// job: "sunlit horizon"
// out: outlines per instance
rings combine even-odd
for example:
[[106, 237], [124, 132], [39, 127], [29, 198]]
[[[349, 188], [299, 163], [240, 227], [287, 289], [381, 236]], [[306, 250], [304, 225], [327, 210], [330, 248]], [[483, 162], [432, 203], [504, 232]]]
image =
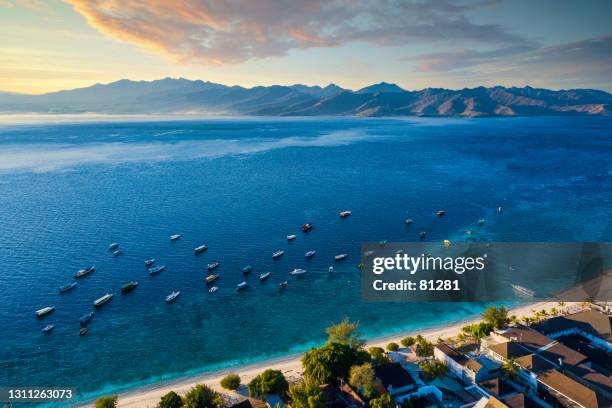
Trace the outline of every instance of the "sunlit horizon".
[[134, 2], [71, 0], [62, 1], [0, 0], [0, 92], [38, 94], [78, 88], [125, 79], [150, 81], [165, 78], [184, 78], [245, 87], [300, 84], [325, 86], [331, 83], [353, 91], [378, 82], [394, 83], [407, 90], [430, 88], [460, 89], [481, 86], [532, 87], [554, 89], [588, 88], [612, 91], [612, 34], [608, 19], [612, 12], [612, 3], [598, 0], [560, 3], [549, 0], [536, 3], [501, 1], [484, 2], [465, 0], [434, 2], [379, 3], [366, 1], [288, 2], [281, 7], [274, 1], [240, 2], [188, 0], [178, 3], [153, 0], [145, 9]]

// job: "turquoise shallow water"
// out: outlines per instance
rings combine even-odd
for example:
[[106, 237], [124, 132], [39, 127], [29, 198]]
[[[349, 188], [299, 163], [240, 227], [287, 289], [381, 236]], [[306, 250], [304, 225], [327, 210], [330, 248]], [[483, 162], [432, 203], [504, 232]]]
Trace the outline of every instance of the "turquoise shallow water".
[[[427, 240], [462, 239], [464, 229], [476, 229], [475, 239], [497, 241], [592, 241], [612, 239], [609, 220], [612, 206], [612, 122], [605, 118], [517, 118], [468, 120], [444, 119], [393, 120], [381, 119], [223, 119], [192, 121], [106, 122], [73, 124], [1, 125], [0, 132], [0, 290], [4, 297], [0, 306], [0, 385], [75, 386], [81, 399], [136, 386], [302, 351], [324, 340], [324, 327], [347, 316], [360, 321], [364, 336], [373, 337], [460, 320], [480, 312], [482, 304], [378, 304], [360, 302], [358, 256], [361, 241], [412, 241], [420, 230], [428, 231]], [[116, 297], [96, 314], [86, 336], [78, 337], [78, 317], [92, 309], [91, 302], [108, 291]], [[219, 291], [211, 296], [204, 285], [205, 264], [214, 260], [221, 261]], [[75, 271], [93, 263], [97, 270], [70, 292], [59, 296], [57, 287], [70, 281]], [[155, 277], [148, 276], [142, 261], [153, 256], [169, 268]], [[248, 264], [254, 266], [247, 291], [237, 294], [234, 286], [242, 280], [241, 269]], [[350, 255], [331, 275], [326, 272], [333, 255], [344, 252]], [[39, 322], [33, 312], [46, 305], [56, 305], [57, 311]], [[119, 287], [130, 279], [141, 284], [129, 295], [120, 295]], [[124, 255], [113, 259], [106, 247], [113, 241], [120, 242]], [[163, 298], [175, 288], [183, 292], [174, 305], [166, 305]], [[310, 270], [303, 279], [290, 278], [287, 273], [296, 266]], [[298, 229], [303, 222], [314, 222], [316, 228], [305, 236]], [[210, 248], [206, 253], [195, 257], [192, 248], [205, 242]], [[272, 262], [271, 253], [278, 248], [287, 251], [281, 260]], [[262, 271], [272, 271], [271, 278], [262, 285], [256, 278]], [[51, 336], [40, 333], [47, 322], [57, 325]], [[340, 220], [338, 210], [351, 209], [353, 216]], [[179, 231], [183, 239], [171, 244], [168, 236]], [[307, 262], [302, 255], [311, 248], [318, 252]], [[276, 285], [289, 278], [287, 290], [279, 292]], [[442, 207], [448, 215], [441, 219], [432, 214]], [[287, 243], [286, 234], [298, 233], [296, 241]], [[475, 228], [477, 219], [486, 217], [486, 226]], [[408, 216], [416, 221], [410, 228], [403, 223]], [[494, 212], [500, 204], [505, 209], [501, 217]]]

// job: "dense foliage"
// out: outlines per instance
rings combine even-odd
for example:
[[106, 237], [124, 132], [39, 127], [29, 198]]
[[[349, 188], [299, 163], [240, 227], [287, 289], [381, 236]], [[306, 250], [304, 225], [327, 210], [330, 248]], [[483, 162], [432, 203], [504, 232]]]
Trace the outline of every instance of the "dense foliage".
[[500, 329], [504, 328], [507, 324], [509, 320], [508, 315], [508, 309], [502, 306], [500, 307], [490, 306], [482, 313], [482, 317], [485, 323], [487, 323], [495, 329]]
[[379, 397], [374, 399], [369, 400], [370, 406], [372, 408], [394, 408], [394, 404], [392, 399], [391, 399], [390, 395], [385, 393]]
[[231, 373], [221, 379], [220, 384], [223, 388], [230, 390], [236, 390], [240, 387], [241, 381], [239, 374]]
[[216, 408], [223, 405], [223, 401], [220, 395], [215, 391], [206, 385], [202, 384], [198, 384], [190, 389], [184, 397], [184, 408]]
[[117, 395], [113, 395], [109, 396], [104, 396], [97, 399], [94, 404], [95, 408], [113, 408], [117, 406], [117, 403], [118, 399]]
[[390, 361], [389, 357], [385, 354], [384, 349], [380, 347], [369, 347], [368, 351], [371, 357], [372, 364], [375, 365], [379, 365]]
[[414, 337], [410, 336], [403, 338], [400, 342], [401, 345], [405, 347], [409, 347], [414, 345], [416, 341]]
[[180, 396], [173, 391], [170, 391], [162, 397], [158, 406], [160, 408], [179, 408], [183, 407], [183, 402]]
[[359, 326], [358, 322], [350, 322], [348, 318], [344, 318], [340, 323], [334, 324], [326, 329], [326, 333], [328, 334], [328, 343], [334, 343], [345, 344], [351, 347], [356, 348], [360, 347], [364, 344], [363, 340], [359, 338], [358, 326]]
[[489, 335], [493, 330], [493, 324], [486, 322], [479, 322], [481, 323], [476, 323], [465, 326], [462, 329], [465, 334], [469, 336], [478, 341], [480, 341]]
[[336, 343], [327, 343], [323, 347], [313, 349], [305, 353], [302, 358], [302, 363], [304, 367], [304, 372], [307, 378], [317, 384], [323, 384], [335, 381], [341, 378], [348, 378], [351, 366], [362, 364], [369, 361], [370, 357], [368, 353], [361, 349], [352, 347], [346, 344]]
[[376, 379], [375, 373], [370, 363], [364, 363], [364, 364], [351, 367], [350, 374], [349, 383], [362, 394], [365, 398], [369, 399], [374, 398], [377, 394], [375, 386], [377, 380]]
[[248, 387], [249, 395], [253, 397], [260, 397], [269, 393], [275, 393], [281, 395], [285, 395], [289, 387], [285, 378], [281, 371], [269, 369], [267, 369], [250, 381]]
[[287, 394], [291, 402], [291, 408], [322, 408], [325, 406], [324, 399], [320, 386], [310, 381], [302, 380], [290, 385]]
[[399, 350], [399, 346], [398, 344], [394, 342], [391, 342], [386, 345], [386, 349], [389, 351], [395, 351]]
[[447, 374], [448, 369], [447, 365], [443, 362], [436, 360], [432, 361], [426, 361], [419, 364], [419, 365], [422, 370], [422, 374], [425, 380], [430, 381], [438, 377], [441, 377]]
[[418, 335], [415, 340], [417, 346], [416, 349], [416, 353], [418, 357], [428, 357], [433, 356], [434, 352], [434, 347], [433, 343], [430, 342], [420, 335]]

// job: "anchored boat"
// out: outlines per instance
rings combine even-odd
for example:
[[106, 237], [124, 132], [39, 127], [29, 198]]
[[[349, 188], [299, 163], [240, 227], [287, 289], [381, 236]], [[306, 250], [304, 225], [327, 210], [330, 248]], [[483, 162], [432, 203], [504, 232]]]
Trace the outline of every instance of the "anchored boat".
[[108, 293], [103, 296], [97, 299], [93, 302], [93, 304], [95, 307], [99, 307], [103, 305], [111, 300], [113, 296], [113, 294], [110, 294]]
[[54, 311], [56, 307], [52, 306], [48, 306], [50, 307], [45, 307], [36, 311], [36, 315], [40, 318]]

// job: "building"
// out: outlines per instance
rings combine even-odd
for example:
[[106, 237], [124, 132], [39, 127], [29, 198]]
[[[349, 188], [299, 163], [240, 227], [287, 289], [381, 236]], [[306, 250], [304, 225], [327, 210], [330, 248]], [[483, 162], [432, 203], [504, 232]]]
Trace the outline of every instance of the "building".
[[544, 372], [537, 377], [538, 383], [539, 395], [547, 402], [570, 408], [610, 408], [612, 405], [612, 401], [607, 398], [602, 394], [589, 388], [556, 370], [552, 369]]
[[517, 390], [508, 382], [500, 378], [494, 378], [479, 382], [478, 385], [486, 394], [499, 398], [508, 395], [517, 393]]
[[587, 310], [565, 316], [559, 316], [544, 320], [534, 325], [534, 329], [552, 338], [556, 338], [565, 335], [578, 334], [589, 339], [596, 345], [605, 349], [612, 350], [612, 317], [607, 314], [593, 310]]
[[446, 363], [451, 374], [459, 378], [465, 382], [477, 382], [486, 379], [489, 373], [485, 366], [478, 361], [463, 354], [443, 342], [439, 342], [434, 349], [434, 357], [437, 359]]
[[387, 392], [392, 396], [393, 396], [415, 390], [417, 387], [416, 381], [412, 377], [399, 363], [384, 363], [373, 367], [376, 378], [381, 382]]
[[502, 398], [501, 400], [507, 407], [512, 408], [543, 408], [535, 400], [528, 396], [522, 393], [518, 393], [513, 395]]

